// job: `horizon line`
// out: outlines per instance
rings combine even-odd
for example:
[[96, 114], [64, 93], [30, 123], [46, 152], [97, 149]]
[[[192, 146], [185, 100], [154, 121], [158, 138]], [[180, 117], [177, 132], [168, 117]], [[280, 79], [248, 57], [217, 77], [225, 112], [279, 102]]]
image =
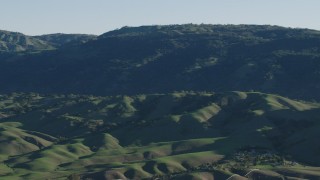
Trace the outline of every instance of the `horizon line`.
[[0, 29], [0, 31], [4, 31], [14, 33], [19, 33], [24, 35], [33, 37], [38, 36], [50, 35], [57, 34], [68, 34], [73, 35], [71, 34], [84, 35], [90, 35], [99, 36], [104, 34], [110, 32], [118, 30], [125, 28], [136, 28], [143, 27], [162, 26], [172, 26], [177, 25], [175, 26], [192, 25], [198, 25], [196, 26], [203, 25], [210, 25], [215, 26], [219, 25], [224, 26], [230, 25], [237, 26], [245, 25], [246, 26], [269, 26], [280, 27], [290, 29], [302, 29], [309, 30], [320, 31], [320, 29], [316, 29], [305, 27], [297, 27], [281, 25], [273, 24], [244, 24], [228, 23], [224, 24], [220, 23], [212, 24], [214, 23], [178, 23], [176, 24], [149, 24], [132, 26], [130, 25], [126, 25], [116, 28], [111, 29], [98, 34], [93, 33], [73, 32], [56, 32], [31, 35], [26, 33], [24, 33], [21, 31], [10, 30], [4, 29]]

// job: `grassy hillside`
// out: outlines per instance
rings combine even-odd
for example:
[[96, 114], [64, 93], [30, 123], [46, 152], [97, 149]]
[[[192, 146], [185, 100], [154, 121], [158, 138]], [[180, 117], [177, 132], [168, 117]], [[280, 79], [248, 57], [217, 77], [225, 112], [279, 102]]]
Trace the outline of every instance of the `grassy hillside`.
[[71, 93], [104, 95], [158, 93], [167, 93], [175, 90], [218, 91], [228, 91], [232, 90], [247, 91], [251, 90], [277, 94], [299, 99], [320, 100], [319, 92], [320, 52], [319, 48], [320, 38], [319, 31], [304, 29], [293, 29], [274, 26], [238, 25], [190, 25], [126, 27], [106, 33], [86, 43], [43, 54], [17, 58], [13, 61], [7, 62], [0, 62], [0, 83], [7, 85], [0, 87], [0, 92], [9, 92], [16, 91], [50, 93]]
[[132, 179], [154, 178], [169, 179], [201, 179], [205, 178], [226, 179], [235, 173], [236, 178], [243, 178], [266, 177], [270, 178], [297, 177], [309, 179], [320, 179], [320, 157], [318, 151], [320, 147], [317, 140], [320, 126], [319, 121], [320, 104], [293, 100], [280, 96], [255, 92], [236, 92], [220, 93], [198, 92], [178, 92], [169, 94], [158, 94], [127, 96], [105, 96], [65, 95], [44, 95], [32, 93], [24, 94], [15, 93], [0, 96], [0, 177], [6, 179], [43, 179], [47, 178], [70, 179], [84, 178], [103, 179], [127, 178]]
[[320, 32], [315, 30], [286, 28], [274, 26], [238, 25], [186, 25], [126, 27], [97, 36], [69, 34], [55, 34], [31, 37], [18, 33], [0, 31], [0, 137], [0, 179], [72, 179], [231, 179], [320, 179], [320, 162], [318, 137], [320, 136], [320, 97], [319, 93], [320, 53]]

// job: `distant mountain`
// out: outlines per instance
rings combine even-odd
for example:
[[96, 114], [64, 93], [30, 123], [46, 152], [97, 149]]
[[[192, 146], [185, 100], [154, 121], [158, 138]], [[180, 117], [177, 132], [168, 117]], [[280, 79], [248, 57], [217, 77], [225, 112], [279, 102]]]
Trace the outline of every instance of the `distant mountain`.
[[151, 93], [164, 93], [179, 90], [186, 90], [227, 91], [231, 90], [268, 92], [296, 98], [320, 100], [320, 80], [320, 32], [315, 30], [286, 28], [275, 26], [241, 25], [190, 25], [183, 25], [127, 27], [106, 33], [85, 43], [71, 46], [65, 46], [54, 51], [20, 57], [13, 60], [0, 62], [0, 83], [6, 85], [0, 87], [0, 92], [10, 92], [15, 91], [51, 93], [81, 93], [101, 95]]
[[[68, 179], [110, 179], [175, 179], [179, 177], [183, 179], [206, 179], [210, 177], [217, 179], [226, 179], [235, 173], [249, 179], [258, 176], [268, 179], [320, 179], [320, 168], [311, 166], [320, 166], [319, 143], [320, 127], [319, 120], [320, 104], [293, 100], [275, 95], [261, 93], [233, 92], [219, 93], [197, 92], [179, 92], [170, 94], [153, 94], [147, 95], [103, 97], [76, 95], [65, 95], [13, 94], [0, 96], [0, 179]], [[258, 169], [249, 176], [245, 175], [253, 169]]]
[[53, 50], [61, 47], [67, 45], [77, 45], [86, 42], [95, 38], [95, 35], [77, 34], [60, 34], [62, 33], [55, 34], [51, 34], [39, 36], [28, 36], [21, 33], [15, 32], [4, 31], [0, 30], [0, 54], [9, 53], [11, 54], [24, 52], [28, 53], [45, 51], [46, 50]]
[[46, 42], [41, 40], [34, 37], [28, 36], [21, 33], [5, 31], [0, 31], [0, 53], [4, 53], [5, 52], [10, 53], [14, 53], [28, 51], [36, 52], [38, 51], [49, 50], [54, 49], [54, 47]]
[[44, 41], [47, 42], [55, 47], [60, 47], [65, 45], [69, 45], [73, 44], [74, 45], [84, 43], [95, 38], [96, 37], [95, 35], [79, 34], [66, 34], [58, 33], [56, 34], [50, 34], [38, 36], [33, 36], [36, 38]]

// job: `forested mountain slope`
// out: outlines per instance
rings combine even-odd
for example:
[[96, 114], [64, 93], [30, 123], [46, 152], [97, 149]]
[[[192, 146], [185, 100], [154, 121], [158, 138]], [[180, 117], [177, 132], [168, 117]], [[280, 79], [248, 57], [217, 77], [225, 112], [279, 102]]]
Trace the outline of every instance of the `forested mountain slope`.
[[175, 90], [200, 90], [219, 91], [242, 90], [247, 91], [251, 90], [274, 93], [295, 98], [310, 99], [320, 99], [319, 91], [320, 85], [320, 31], [304, 29], [293, 29], [274, 26], [239, 25], [172, 25], [170, 26], [160, 26], [126, 27], [106, 33], [83, 44], [61, 48], [57, 50], [35, 55], [24, 56], [13, 60], [0, 62], [0, 83], [6, 85], [0, 87], [1, 92], [17, 91], [50, 93], [54, 92], [63, 93], [81, 93], [101, 95], [171, 92]]

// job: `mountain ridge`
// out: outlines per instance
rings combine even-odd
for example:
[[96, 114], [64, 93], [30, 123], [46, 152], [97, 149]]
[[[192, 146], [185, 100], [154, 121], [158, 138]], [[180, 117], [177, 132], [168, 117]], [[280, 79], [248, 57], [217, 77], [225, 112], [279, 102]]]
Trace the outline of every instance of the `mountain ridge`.
[[62, 46], [67, 46], [72, 44], [74, 45], [84, 43], [97, 37], [96, 35], [82, 34], [69, 34], [59, 33], [55, 33], [53, 34], [47, 34], [36, 36], [32, 36], [34, 37], [42, 40], [48, 42], [54, 46], [58, 48]]
[[0, 53], [20, 53], [24, 52], [28, 53], [29, 52], [33, 53], [34, 52], [38, 52], [52, 50], [56, 49], [68, 43], [74, 44], [83, 43], [87, 41], [96, 37], [95, 35], [77, 34], [65, 34], [61, 33], [53, 34], [49, 34], [37, 36], [32, 36], [26, 35], [22, 33], [16, 32], [12, 32], [4, 30], [0, 30]]
[[[81, 93], [103, 95], [165, 92], [171, 92], [175, 90], [193, 90], [226, 91], [233, 90], [248, 91], [252, 90], [278, 94], [300, 99], [320, 99], [316, 92], [319, 90], [318, 81], [320, 51], [318, 46], [320, 42], [320, 35], [319, 31], [304, 29], [295, 29], [272, 26], [240, 25], [190, 25], [127, 27], [118, 30], [109, 32], [83, 44], [64, 47], [51, 52], [24, 57], [9, 63], [3, 62], [2, 67], [8, 67], [1, 70], [3, 77], [7, 76], [13, 79], [1, 80], [0, 82], [8, 86], [0, 88], [0, 92], [8, 92], [12, 89], [23, 92], [32, 91], [36, 92]], [[15, 83], [23, 80], [22, 84]], [[288, 91], [295, 88], [297, 91]], [[11, 73], [15, 72], [14, 78]], [[61, 80], [65, 82], [63, 86]], [[50, 84], [46, 83], [49, 79]]]
[[24, 34], [16, 32], [4, 31], [0, 30], [0, 51], [3, 52], [15, 52], [32, 51], [36, 51], [49, 50], [54, 48], [43, 41], [33, 37], [24, 35]]

